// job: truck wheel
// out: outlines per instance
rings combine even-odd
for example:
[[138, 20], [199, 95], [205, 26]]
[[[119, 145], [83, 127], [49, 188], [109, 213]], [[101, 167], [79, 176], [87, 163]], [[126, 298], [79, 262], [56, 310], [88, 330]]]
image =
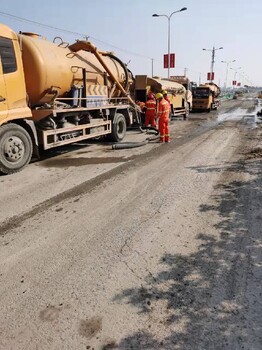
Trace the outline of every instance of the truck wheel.
[[33, 148], [32, 143], [30, 136], [25, 129], [18, 125], [13, 123], [9, 123], [0, 127], [0, 172], [6, 174], [10, 174], [15, 173], [21, 170], [30, 162]]
[[124, 139], [126, 133], [126, 129], [127, 129], [125, 117], [122, 114], [118, 113], [115, 116], [114, 122], [112, 122], [112, 130], [110, 136], [109, 134], [109, 139], [114, 142], [118, 142]]

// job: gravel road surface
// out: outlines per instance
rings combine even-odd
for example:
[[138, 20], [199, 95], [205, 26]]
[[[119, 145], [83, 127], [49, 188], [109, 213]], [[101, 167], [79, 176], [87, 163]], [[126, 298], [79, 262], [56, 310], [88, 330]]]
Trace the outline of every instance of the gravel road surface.
[[[234, 101], [225, 101], [220, 111], [207, 114], [192, 113], [188, 121], [176, 120], [171, 123], [171, 144], [152, 143], [137, 149], [113, 151], [110, 145], [95, 142], [72, 146], [46, 154], [44, 160], [32, 163], [23, 172], [0, 178], [0, 350], [107, 350], [111, 349], [126, 350], [177, 350], [262, 350], [262, 210], [262, 127], [256, 121], [254, 100], [250, 97]], [[140, 141], [146, 136], [132, 130], [127, 139]]]

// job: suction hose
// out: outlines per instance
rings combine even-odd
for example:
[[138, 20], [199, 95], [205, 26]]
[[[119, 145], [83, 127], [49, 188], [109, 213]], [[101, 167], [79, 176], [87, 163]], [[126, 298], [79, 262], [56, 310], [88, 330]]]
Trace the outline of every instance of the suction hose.
[[147, 134], [151, 133], [151, 132], [148, 131], [152, 131], [152, 132], [152, 134], [157, 135], [159, 134], [158, 128], [157, 130], [155, 127], [144, 127], [140, 125], [139, 128], [139, 130], [143, 133], [149, 133]]
[[131, 142], [123, 143], [113, 144], [112, 147], [113, 150], [136, 148], [139, 147], [146, 145], [149, 141], [147, 140], [145, 140], [141, 142]]
[[128, 70], [125, 64], [117, 57], [111, 53], [109, 52], [107, 52], [106, 55], [107, 56], [116, 61], [120, 64], [124, 71], [125, 77], [125, 82], [123, 88], [126, 90], [128, 86], [129, 81], [129, 77]]
[[[150, 137], [143, 141], [139, 142], [133, 142], [117, 143], [112, 145], [112, 149], [114, 150], [121, 149], [129, 149], [144, 146], [149, 143], [149, 142], [158, 140], [158, 136], [153, 137]], [[156, 134], [158, 135], [158, 133]]]

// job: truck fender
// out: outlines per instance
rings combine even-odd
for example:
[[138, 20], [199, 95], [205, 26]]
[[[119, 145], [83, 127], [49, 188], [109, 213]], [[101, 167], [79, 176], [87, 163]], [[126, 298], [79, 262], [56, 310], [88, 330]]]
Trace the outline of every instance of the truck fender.
[[22, 120], [18, 120], [17, 123], [18, 124], [26, 129], [30, 136], [31, 136], [33, 147], [33, 156], [39, 159], [40, 158], [39, 151], [39, 147], [37, 132], [35, 125], [33, 121], [33, 120], [28, 119], [24, 119]]

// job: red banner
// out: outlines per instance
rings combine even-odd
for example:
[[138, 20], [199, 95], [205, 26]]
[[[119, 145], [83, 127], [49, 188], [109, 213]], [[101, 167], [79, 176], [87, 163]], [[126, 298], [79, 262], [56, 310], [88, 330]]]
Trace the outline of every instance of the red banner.
[[237, 86], [240, 87], [241, 85], [240, 81], [239, 83], [238, 81]]
[[207, 75], [207, 80], [214, 80], [215, 73], [213, 71], [211, 75], [211, 72], [208, 72]]
[[164, 54], [163, 58], [164, 60], [164, 68], [175, 68], [175, 54], [173, 53], [169, 55], [170, 59], [169, 65], [168, 62], [168, 54]]
[[237, 81], [235, 80], [234, 81], [233, 79], [232, 84], [234, 87], [237, 83]]
[[164, 54], [164, 68], [168, 68], [168, 54]]
[[175, 54], [173, 53], [171, 54], [170, 55], [170, 68], [175, 68]]

